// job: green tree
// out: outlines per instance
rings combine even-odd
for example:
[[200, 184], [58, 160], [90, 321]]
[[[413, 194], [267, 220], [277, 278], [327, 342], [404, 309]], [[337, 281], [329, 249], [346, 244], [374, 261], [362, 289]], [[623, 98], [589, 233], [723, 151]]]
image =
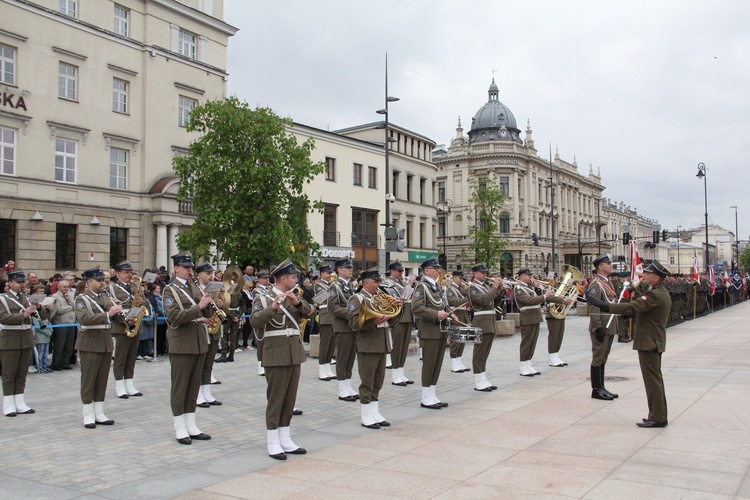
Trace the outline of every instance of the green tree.
[[750, 270], [750, 246], [748, 246], [740, 253], [739, 258], [739, 263], [740, 267], [746, 271]]
[[[485, 263], [489, 269], [494, 270], [500, 269], [500, 258], [507, 244], [507, 240], [499, 235], [499, 222], [506, 195], [500, 190], [499, 180], [497, 176], [491, 173], [487, 176], [470, 176], [468, 180], [471, 192], [469, 203], [470, 207], [466, 209], [467, 219], [475, 221], [469, 232], [469, 236], [473, 240], [474, 260], [478, 263]], [[467, 257], [465, 250], [461, 256]]]
[[305, 265], [308, 252], [318, 247], [311, 237], [306, 216], [309, 211], [322, 209], [319, 203], [310, 202], [303, 187], [324, 170], [324, 163], [312, 161], [310, 157], [315, 142], [311, 138], [301, 144], [285, 127], [292, 126], [291, 120], [279, 118], [270, 108], [250, 109], [247, 103], [231, 97], [223, 100], [209, 101], [191, 111], [186, 130], [200, 133], [201, 137], [189, 145], [189, 155], [173, 159], [173, 168], [180, 181], [178, 200], [191, 202], [196, 218], [194, 225], [178, 235], [178, 248], [192, 250], [198, 257], [215, 258], [214, 251], [223, 259], [239, 265], [252, 263], [259, 267], [268, 267], [290, 257], [299, 265]]

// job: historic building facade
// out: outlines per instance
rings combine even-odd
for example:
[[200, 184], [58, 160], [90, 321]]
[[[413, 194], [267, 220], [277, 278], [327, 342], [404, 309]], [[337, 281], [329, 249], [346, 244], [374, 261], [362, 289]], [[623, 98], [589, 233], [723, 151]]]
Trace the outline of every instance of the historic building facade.
[[[543, 274], [567, 263], [587, 269], [597, 253], [611, 251], [613, 244], [601, 236], [601, 228], [605, 226], [602, 211], [602, 193], [604, 189], [599, 172], [590, 167], [586, 175], [579, 173], [577, 163], [562, 160], [556, 152], [553, 160], [538, 157], [529, 123], [523, 140], [513, 113], [500, 101], [498, 88], [493, 79], [488, 91], [489, 99], [473, 117], [468, 137], [464, 135], [460, 121], [450, 146], [436, 149], [432, 157], [437, 167], [438, 203], [445, 202], [439, 215], [438, 248], [445, 248], [449, 269], [464, 269], [474, 264], [473, 243], [468, 236], [475, 219], [469, 200], [471, 194], [469, 178], [494, 176], [506, 198], [499, 222], [499, 235], [507, 239], [507, 246], [500, 263], [487, 263], [495, 269], [499, 266], [506, 276], [528, 266], [535, 274]], [[552, 220], [554, 216], [555, 260], [552, 255]], [[549, 189], [551, 177], [554, 192]]]
[[186, 153], [192, 137], [184, 128], [190, 110], [208, 99], [224, 98], [226, 90], [226, 52], [228, 39], [238, 30], [223, 21], [222, 0], [134, 0], [83, 2], [72, 0], [0, 0], [5, 22], [0, 30], [0, 149], [0, 261], [15, 259], [20, 267], [40, 272], [43, 277], [68, 269], [80, 270], [97, 265], [107, 268], [118, 260], [129, 259], [138, 270], [156, 265], [170, 266], [169, 254], [176, 252], [175, 240], [180, 228], [193, 222], [189, 204], [176, 203], [177, 184], [172, 172], [172, 158]]

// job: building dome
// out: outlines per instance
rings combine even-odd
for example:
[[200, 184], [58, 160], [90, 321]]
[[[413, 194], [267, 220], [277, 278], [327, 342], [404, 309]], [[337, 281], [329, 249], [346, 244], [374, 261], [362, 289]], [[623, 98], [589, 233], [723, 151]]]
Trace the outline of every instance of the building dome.
[[473, 143], [491, 141], [503, 141], [523, 143], [520, 137], [520, 131], [517, 127], [516, 120], [513, 114], [498, 98], [499, 91], [493, 77], [493, 79], [488, 91], [489, 99], [477, 112], [472, 120], [471, 128], [469, 132], [469, 144]]

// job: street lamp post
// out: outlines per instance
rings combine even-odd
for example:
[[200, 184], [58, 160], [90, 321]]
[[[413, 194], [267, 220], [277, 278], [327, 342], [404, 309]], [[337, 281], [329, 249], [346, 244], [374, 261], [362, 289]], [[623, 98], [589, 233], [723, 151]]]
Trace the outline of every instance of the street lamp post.
[[[395, 141], [390, 137], [389, 128], [389, 114], [388, 110], [390, 102], [397, 102], [399, 98], [388, 95], [388, 72], [387, 55], [386, 53], [385, 66], [385, 108], [377, 111], [378, 114], [384, 115], [384, 127], [385, 139], [384, 141], [385, 165], [385, 221], [384, 225], [386, 229], [392, 226], [390, 210], [390, 187], [391, 181], [390, 177], [389, 158], [390, 143]], [[385, 252], [385, 263], [386, 269], [390, 262], [390, 253], [387, 249]]]
[[681, 234], [681, 230], [682, 228], [679, 224], [677, 227], [677, 256], [678, 274], [681, 274], [680, 259], [680, 250]]
[[452, 202], [449, 198], [436, 202], [436, 207], [439, 213], [440, 220], [442, 227], [443, 250], [442, 255], [443, 257], [440, 263], [443, 268], [447, 270], [447, 252], [446, 248], [447, 232], [447, 215], [451, 213]]
[[735, 266], [739, 269], [739, 245], [738, 222], [738, 206], [731, 206], [735, 211], [735, 252], [736, 256], [734, 260]]
[[700, 162], [697, 167], [698, 167], [698, 172], [696, 175], [699, 179], [703, 179], [704, 183], [704, 201], [705, 213], [704, 211], [705, 219], [705, 246], [706, 244], [705, 253], [705, 272], [709, 275], [709, 232], [708, 223], [707, 200], [707, 192], [706, 167], [704, 163]]

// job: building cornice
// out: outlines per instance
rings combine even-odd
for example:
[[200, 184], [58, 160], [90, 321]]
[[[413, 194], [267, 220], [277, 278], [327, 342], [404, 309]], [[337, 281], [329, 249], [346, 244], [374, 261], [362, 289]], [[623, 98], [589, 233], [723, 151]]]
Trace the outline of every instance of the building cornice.
[[173, 12], [220, 32], [228, 36], [233, 36], [239, 29], [217, 18], [195, 9], [175, 0], [146, 0], [146, 3], [152, 3]]

